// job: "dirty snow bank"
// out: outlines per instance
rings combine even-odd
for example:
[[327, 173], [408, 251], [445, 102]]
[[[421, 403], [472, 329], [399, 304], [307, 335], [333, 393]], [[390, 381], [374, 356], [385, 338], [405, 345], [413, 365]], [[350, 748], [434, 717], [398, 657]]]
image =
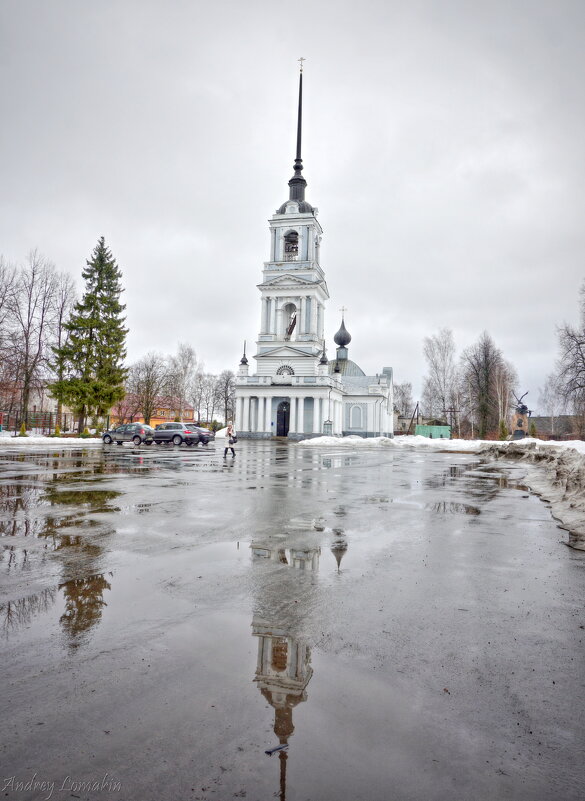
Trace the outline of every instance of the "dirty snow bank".
[[585, 550], [585, 442], [578, 441], [564, 442], [544, 442], [536, 440], [484, 444], [479, 453], [495, 459], [502, 457], [521, 460], [528, 466], [527, 482], [531, 489], [551, 504], [552, 513], [569, 532], [569, 540], [567, 544], [576, 549]]
[[585, 441], [549, 442], [528, 438], [520, 441], [444, 440], [417, 436], [399, 437], [391, 439], [385, 437], [367, 438], [350, 436], [345, 437], [321, 437], [300, 441], [301, 446], [310, 448], [331, 447], [347, 449], [380, 448], [403, 451], [408, 450], [447, 451], [477, 453], [494, 459], [501, 458], [522, 460], [527, 469], [529, 487], [551, 505], [553, 515], [569, 530], [569, 546], [585, 551]]

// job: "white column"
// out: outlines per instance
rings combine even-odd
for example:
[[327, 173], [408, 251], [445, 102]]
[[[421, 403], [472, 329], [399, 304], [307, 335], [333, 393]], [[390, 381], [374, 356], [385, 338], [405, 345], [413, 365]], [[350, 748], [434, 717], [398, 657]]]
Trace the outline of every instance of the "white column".
[[264, 430], [272, 434], [272, 428], [271, 424], [272, 418], [272, 398], [268, 396], [265, 400], [265, 419]]
[[298, 400], [298, 433], [304, 433], [304, 404], [305, 398], [301, 396]]
[[313, 402], [313, 433], [316, 434], [321, 431], [321, 413], [322, 399], [320, 398], [314, 397]]
[[297, 326], [297, 332], [300, 334], [305, 332], [305, 322], [306, 302], [305, 297], [301, 296], [300, 301], [298, 313]]
[[271, 297], [270, 316], [270, 333], [276, 334], [276, 309], [277, 301], [276, 297]]
[[250, 406], [251, 398], [249, 397], [244, 398], [243, 411], [243, 420], [242, 427], [243, 431], [249, 431], [250, 419]]
[[290, 400], [289, 428], [289, 433], [297, 433], [296, 423], [297, 403], [297, 398], [291, 395]]
[[[238, 397], [237, 400], [236, 415], [235, 424], [236, 432], [242, 428], [243, 418], [243, 404], [244, 400], [243, 397]], [[226, 423], [227, 426], [227, 420]]]
[[262, 333], [269, 333], [269, 317], [268, 313], [269, 305], [269, 297], [263, 298], [262, 311], [262, 318], [261, 329]]
[[311, 323], [310, 327], [311, 331], [314, 335], [317, 335], [317, 309], [318, 303], [317, 298], [313, 297], [312, 301], [311, 310]]

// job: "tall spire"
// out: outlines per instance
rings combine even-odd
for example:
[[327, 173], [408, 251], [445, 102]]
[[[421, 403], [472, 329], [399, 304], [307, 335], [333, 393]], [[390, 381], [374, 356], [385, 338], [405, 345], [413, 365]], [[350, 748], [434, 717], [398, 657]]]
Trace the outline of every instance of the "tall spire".
[[290, 192], [289, 197], [290, 200], [304, 201], [305, 197], [305, 188], [307, 183], [301, 173], [303, 169], [301, 153], [302, 127], [302, 89], [303, 73], [302, 64], [304, 60], [302, 58], [299, 79], [299, 90], [298, 107], [297, 130], [296, 156], [294, 166], [294, 174], [289, 183]]

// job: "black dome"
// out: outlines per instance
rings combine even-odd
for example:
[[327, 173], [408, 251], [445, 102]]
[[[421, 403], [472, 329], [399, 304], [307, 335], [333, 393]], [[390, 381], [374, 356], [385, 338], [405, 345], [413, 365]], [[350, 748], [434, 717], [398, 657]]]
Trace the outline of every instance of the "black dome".
[[340, 347], [346, 347], [351, 341], [351, 336], [345, 327], [344, 320], [342, 319], [341, 327], [335, 335], [334, 338], [335, 343]]

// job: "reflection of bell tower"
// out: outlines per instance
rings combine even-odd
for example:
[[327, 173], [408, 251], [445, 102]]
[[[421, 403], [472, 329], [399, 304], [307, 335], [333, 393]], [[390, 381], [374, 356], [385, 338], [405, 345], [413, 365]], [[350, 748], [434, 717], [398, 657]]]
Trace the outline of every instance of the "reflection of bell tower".
[[[294, 732], [293, 708], [307, 699], [306, 687], [312, 675], [312, 669], [310, 665], [310, 649], [307, 645], [290, 636], [286, 631], [272, 628], [255, 620], [253, 624], [253, 634], [258, 637], [258, 659], [255, 679], [263, 696], [275, 710], [274, 731], [280, 746], [288, 746], [289, 739]], [[287, 751], [283, 748], [278, 751], [280, 766], [280, 800], [285, 801], [286, 795], [286, 765], [288, 757]]]
[[[286, 769], [288, 757], [286, 751], [290, 738], [294, 732], [293, 709], [307, 698], [306, 688], [312, 676], [310, 647], [297, 634], [298, 623], [302, 623], [302, 608], [295, 608], [295, 619], [276, 610], [276, 601], [272, 602], [275, 608], [274, 618], [266, 611], [271, 605], [270, 598], [262, 598], [262, 612], [255, 611], [252, 624], [253, 636], [258, 637], [258, 649], [255, 679], [263, 696], [274, 709], [274, 732], [280, 744], [266, 753], [278, 752], [280, 768], [280, 801], [286, 801]], [[297, 586], [296, 571], [318, 570], [321, 547], [301, 548], [274, 547], [273, 542], [255, 541], [250, 545], [254, 561], [268, 561], [284, 567], [288, 566], [296, 570], [286, 571], [286, 579], [279, 583], [280, 592], [287, 596], [287, 585], [292, 581], [294, 585], [289, 587], [291, 596]]]

